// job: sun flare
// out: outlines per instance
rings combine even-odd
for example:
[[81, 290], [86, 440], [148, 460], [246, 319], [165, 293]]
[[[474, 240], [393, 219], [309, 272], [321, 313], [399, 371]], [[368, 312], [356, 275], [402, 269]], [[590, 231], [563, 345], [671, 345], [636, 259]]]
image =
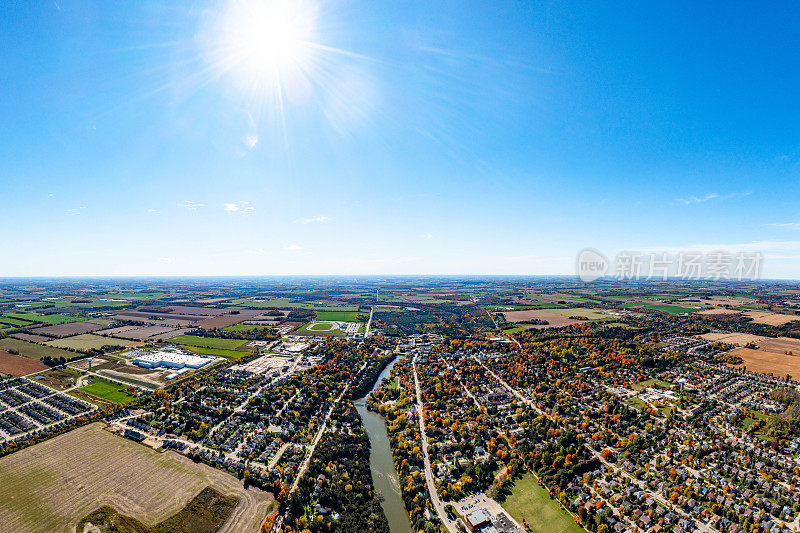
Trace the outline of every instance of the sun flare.
[[252, 83], [277, 85], [284, 79], [300, 75], [308, 66], [313, 48], [311, 44], [314, 34], [316, 19], [314, 9], [307, 2], [286, 0], [232, 0], [225, 13], [218, 36], [218, 58], [227, 69], [237, 70]]

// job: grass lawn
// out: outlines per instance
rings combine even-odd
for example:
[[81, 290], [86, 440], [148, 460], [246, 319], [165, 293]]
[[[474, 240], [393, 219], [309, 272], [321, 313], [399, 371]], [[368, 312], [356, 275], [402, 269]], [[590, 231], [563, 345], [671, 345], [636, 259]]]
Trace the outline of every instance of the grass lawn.
[[259, 329], [271, 328], [272, 326], [267, 325], [245, 324], [238, 324], [236, 325], [230, 326], [223, 329], [224, 331], [239, 332], [248, 332]]
[[535, 532], [562, 533], [580, 533], [584, 531], [567, 512], [562, 509], [558, 503], [550, 498], [546, 489], [540, 486], [531, 474], [525, 474], [522, 478], [516, 481], [510, 494], [502, 505], [511, 516], [521, 524], [524, 518]]
[[199, 354], [212, 355], [229, 359], [237, 360], [250, 354], [250, 351], [210, 348], [193, 346], [182, 346], [186, 349]]
[[653, 378], [643, 381], [637, 383], [631, 386], [635, 391], [641, 391], [648, 387], [657, 386], [653, 388], [666, 389], [670, 389], [674, 387], [674, 384], [666, 381]]
[[53, 347], [41, 345], [13, 338], [0, 339], [0, 349], [8, 351], [16, 350], [19, 355], [36, 359], [40, 359], [45, 356], [49, 356], [54, 358], [63, 357], [67, 358], [74, 357], [75, 353]]
[[136, 398], [124, 392], [126, 387], [120, 384], [94, 376], [89, 377], [94, 382], [77, 390], [86, 394], [115, 403], [120, 403], [124, 404], [129, 403]]
[[650, 407], [640, 399], [636, 397], [632, 397], [625, 401], [630, 406], [640, 410], [648, 409]]
[[170, 343], [180, 344], [188, 346], [217, 349], [234, 350], [240, 346], [251, 341], [240, 339], [227, 339], [208, 337], [203, 337], [191, 335], [180, 335], [169, 339]]
[[316, 313], [316, 320], [321, 321], [331, 321], [354, 322], [358, 322], [358, 315], [367, 316], [370, 313], [362, 313], [351, 311], [320, 311]]
[[39, 315], [31, 313], [30, 313], [8, 315], [13, 317], [34, 322], [38, 322], [50, 325], [55, 325], [88, 320], [88, 318], [61, 314]]

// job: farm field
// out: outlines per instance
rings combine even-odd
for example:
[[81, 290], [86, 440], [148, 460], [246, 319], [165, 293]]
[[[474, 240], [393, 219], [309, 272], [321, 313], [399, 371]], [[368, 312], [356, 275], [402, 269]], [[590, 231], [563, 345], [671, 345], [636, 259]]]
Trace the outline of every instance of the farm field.
[[14, 376], [21, 376], [45, 370], [49, 368], [38, 360], [19, 355], [15, 355], [0, 349], [0, 373], [7, 374]]
[[43, 532], [70, 531], [81, 519], [104, 505], [112, 507], [117, 513], [136, 518], [149, 528], [171, 517], [182, 509], [205, 488], [210, 486], [224, 495], [238, 497], [239, 503], [219, 532], [256, 531], [272, 501], [271, 495], [253, 488], [244, 491], [241, 481], [230, 475], [206, 465], [198, 464], [174, 452], [161, 453], [105, 431], [100, 423], [94, 423], [0, 459], [0, 477], [5, 481], [0, 487], [0, 523], [9, 531]]
[[248, 324], [236, 324], [238, 325], [229, 326], [224, 328], [224, 331], [239, 332], [249, 332], [254, 330], [259, 329], [269, 328], [270, 326], [266, 325]]
[[596, 309], [584, 308], [564, 308], [560, 309], [556, 308], [546, 310], [549, 312], [555, 313], [565, 317], [576, 316], [582, 316], [589, 320], [607, 320], [612, 318], [612, 315], [605, 314]]
[[524, 520], [528, 522], [534, 532], [563, 533], [585, 533], [584, 529], [577, 525], [573, 518], [565, 511], [561, 509], [558, 503], [550, 498], [547, 490], [540, 486], [531, 474], [526, 474], [516, 482], [512, 488], [511, 493], [501, 505], [518, 523], [522, 524]]
[[0, 339], [0, 349], [8, 351], [16, 350], [20, 355], [38, 360], [46, 356], [54, 358], [66, 357], [64, 358], [75, 357], [74, 353], [64, 350], [48, 346], [37, 344], [13, 338]]
[[[741, 357], [744, 365], [748, 371], [763, 373], [771, 373], [775, 376], [780, 377], [784, 377], [788, 374], [792, 376], [796, 379], [800, 374], [800, 356], [796, 355], [789, 355], [761, 350], [756, 350], [748, 348], [740, 348], [729, 353]], [[741, 368], [742, 365], [729, 365]]]
[[780, 326], [791, 322], [800, 320], [800, 316], [768, 312], [748, 311], [743, 314], [753, 319], [753, 322], [775, 326]]
[[41, 327], [31, 330], [33, 334], [46, 336], [60, 338], [87, 333], [103, 329], [105, 326], [99, 324], [95, 324], [87, 321], [81, 321]]
[[11, 315], [0, 315], [0, 323], [8, 327], [23, 327], [33, 325], [33, 322], [31, 322], [10, 316]]
[[250, 341], [239, 339], [225, 339], [209, 337], [203, 337], [191, 335], [180, 335], [169, 339], [170, 342], [183, 345], [205, 348], [233, 350]]
[[106, 345], [130, 347], [139, 345], [142, 343], [122, 339], [105, 337], [87, 333], [60, 339], [46, 343], [49, 346], [60, 348], [71, 349], [79, 351], [87, 351], [93, 349], [98, 349]]
[[507, 321], [514, 323], [533, 319], [544, 320], [549, 323], [546, 325], [542, 325], [520, 324], [520, 326], [529, 329], [540, 329], [565, 326], [584, 322], [580, 320], [576, 320], [548, 310], [525, 310], [519, 311], [504, 312], [504, 315]]
[[707, 333], [698, 336], [707, 340], [716, 341], [743, 346], [749, 343], [754, 343], [763, 351], [775, 353], [782, 355], [788, 352], [795, 355], [800, 355], [800, 339], [784, 337], [769, 337], [743, 333]]
[[[236, 360], [242, 358], [250, 353], [249, 349], [247, 350], [242, 349], [234, 350], [202, 347], [187, 345], [180, 346], [185, 349], [199, 354], [212, 355]], [[244, 348], [246, 343], [251, 341], [243, 341], [244, 345], [240, 348]]]
[[62, 314], [40, 315], [33, 313], [17, 313], [19, 314], [6, 315], [9, 316], [25, 320], [32, 322], [36, 322], [51, 325], [57, 325], [61, 324], [88, 320], [88, 318]]

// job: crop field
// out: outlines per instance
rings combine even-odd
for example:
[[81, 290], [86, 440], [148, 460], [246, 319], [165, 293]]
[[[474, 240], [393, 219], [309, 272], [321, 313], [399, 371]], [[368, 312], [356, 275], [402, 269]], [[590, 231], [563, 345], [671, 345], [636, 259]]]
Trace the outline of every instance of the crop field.
[[[729, 353], [737, 355], [743, 359], [743, 364], [748, 371], [770, 374], [779, 377], [784, 377], [788, 374], [796, 378], [800, 376], [800, 355], [788, 355], [762, 350], [756, 350], [748, 348], [741, 348]], [[740, 367], [743, 365], [735, 365]]]
[[53, 339], [48, 337], [26, 333], [19, 332], [11, 334], [11, 337], [34, 343], [39, 343], [48, 342]]
[[502, 505], [506, 510], [518, 523], [522, 524], [524, 519], [530, 525], [533, 532], [561, 533], [585, 533], [584, 529], [580, 527], [568, 513], [561, 508], [557, 502], [551, 499], [546, 489], [540, 486], [532, 475], [527, 474], [515, 482], [510, 494]]
[[552, 308], [547, 310], [549, 312], [558, 314], [566, 317], [577, 316], [584, 317], [589, 320], [600, 320], [609, 319], [613, 316], [602, 313], [598, 309], [583, 308], [564, 308], [560, 309], [556, 308]]
[[262, 329], [271, 327], [267, 325], [249, 324], [237, 324], [224, 328], [225, 331], [238, 332], [249, 332], [258, 329]]
[[256, 531], [273, 500], [270, 494], [254, 488], [244, 490], [241, 481], [230, 475], [206, 465], [193, 463], [190, 459], [174, 452], [161, 453], [106, 431], [96, 422], [0, 459], [0, 522], [7, 531], [43, 532], [70, 531], [84, 517], [103, 506], [110, 506], [118, 513], [135, 518], [150, 528], [176, 514], [208, 486], [223, 494], [237, 498], [239, 502], [219, 532]]
[[62, 314], [39, 315], [32, 313], [25, 313], [23, 314], [14, 314], [9, 316], [33, 322], [37, 322], [50, 325], [57, 325], [61, 324], [89, 320], [84, 317], [78, 317], [70, 315]]
[[700, 309], [697, 308], [680, 306], [676, 305], [666, 304], [642, 303], [640, 306], [649, 309], [664, 312], [671, 314], [692, 313], [696, 312]]
[[534, 319], [547, 321], [548, 325], [542, 325], [520, 324], [520, 326], [529, 329], [539, 329], [555, 327], [561, 327], [574, 324], [581, 323], [581, 320], [576, 320], [548, 310], [523, 310], [521, 311], [513, 311], [504, 313], [506, 320], [510, 322], [515, 323]]
[[63, 357], [68, 358], [76, 355], [71, 352], [48, 346], [37, 344], [13, 338], [0, 339], [0, 349], [8, 351], [16, 350], [20, 355], [38, 360], [45, 356], [49, 356], [53, 358], [58, 358]]
[[775, 326], [780, 326], [787, 323], [800, 320], [800, 316], [794, 315], [781, 314], [769, 312], [748, 311], [743, 314], [753, 319], [753, 322]]
[[0, 373], [7, 374], [14, 376], [22, 376], [47, 369], [48, 367], [38, 360], [19, 355], [15, 355], [0, 349]]
[[33, 323], [28, 321], [22, 320], [18, 318], [8, 315], [2, 315], [0, 318], [0, 324], [3, 324], [7, 326], [14, 327], [22, 327], [32, 325]]
[[51, 337], [61, 338], [100, 330], [105, 327], [101, 325], [92, 323], [85, 321], [80, 322], [73, 322], [41, 327], [31, 330], [32, 333]]
[[203, 337], [191, 335], [180, 335], [170, 339], [170, 342], [183, 345], [205, 348], [233, 350], [250, 341], [239, 339], [225, 339], [209, 337]]
[[250, 342], [245, 340], [244, 343], [240, 349], [234, 350], [202, 347], [187, 345], [181, 345], [182, 348], [199, 354], [212, 355], [222, 357], [229, 359], [237, 360], [249, 354], [250, 352], [249, 348], [245, 350], [245, 344]]
[[60, 339], [46, 343], [50, 347], [71, 349], [79, 351], [86, 351], [94, 349], [98, 349], [106, 345], [130, 347], [138, 345], [142, 343], [122, 339], [105, 337], [87, 333]]

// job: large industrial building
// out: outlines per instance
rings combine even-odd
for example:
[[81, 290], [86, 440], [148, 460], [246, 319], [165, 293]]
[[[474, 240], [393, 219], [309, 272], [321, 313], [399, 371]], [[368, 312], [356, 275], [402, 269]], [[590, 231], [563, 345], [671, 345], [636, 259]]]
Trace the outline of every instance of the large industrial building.
[[165, 368], [180, 369], [186, 368], [195, 369], [200, 368], [218, 359], [214, 357], [198, 355], [171, 347], [167, 347], [156, 351], [136, 350], [132, 355], [132, 363], [145, 368], [157, 368], [161, 367]]

